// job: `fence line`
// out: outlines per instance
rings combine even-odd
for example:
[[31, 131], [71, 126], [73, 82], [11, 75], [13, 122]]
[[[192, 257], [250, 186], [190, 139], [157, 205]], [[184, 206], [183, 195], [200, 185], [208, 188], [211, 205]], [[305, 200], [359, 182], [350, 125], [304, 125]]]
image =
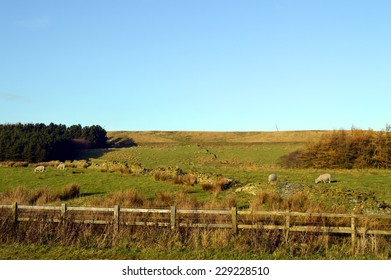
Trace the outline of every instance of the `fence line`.
[[[180, 227], [205, 228], [220, 228], [231, 229], [233, 233], [237, 234], [239, 230], [257, 229], [272, 230], [280, 230], [284, 232], [286, 243], [290, 232], [314, 232], [326, 234], [350, 234], [354, 253], [357, 235], [391, 235], [391, 215], [370, 214], [372, 215], [358, 214], [324, 213], [311, 213], [280, 211], [261, 211], [239, 210], [235, 207], [230, 210], [216, 210], [200, 209], [194, 210], [182, 209], [172, 206], [168, 209], [152, 209], [122, 208], [117, 204], [113, 208], [85, 207], [75, 207], [64, 204], [60, 206], [31, 206], [15, 204], [11, 205], [0, 205], [1, 213], [4, 217], [3, 209], [11, 215], [14, 223], [40, 220], [60, 223], [66, 219], [75, 223], [113, 225], [113, 230], [116, 235], [122, 226], [160, 226], [174, 229]], [[45, 214], [43, 218], [36, 216]]]

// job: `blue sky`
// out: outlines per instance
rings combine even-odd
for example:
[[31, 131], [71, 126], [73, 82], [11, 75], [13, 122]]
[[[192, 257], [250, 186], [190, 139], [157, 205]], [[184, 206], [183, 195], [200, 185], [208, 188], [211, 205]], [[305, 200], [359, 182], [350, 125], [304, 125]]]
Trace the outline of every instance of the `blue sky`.
[[90, 125], [99, 124], [107, 130], [194, 130], [217, 131], [261, 131], [294, 130], [356, 128], [382, 130], [391, 120], [391, 1], [387, 0], [307, 0], [243, 0], [239, 1], [221, 0], [111, 0], [48, 0], [12, 1], [0, 0], [0, 123], [53, 123]]

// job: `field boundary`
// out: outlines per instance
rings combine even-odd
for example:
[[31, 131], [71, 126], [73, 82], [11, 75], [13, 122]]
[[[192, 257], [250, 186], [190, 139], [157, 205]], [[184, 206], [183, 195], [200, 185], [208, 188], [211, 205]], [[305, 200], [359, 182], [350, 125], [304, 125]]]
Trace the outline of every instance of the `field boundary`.
[[11, 205], [0, 205], [0, 217], [10, 217], [15, 224], [29, 221], [58, 223], [67, 222], [86, 224], [109, 225], [113, 227], [113, 233], [117, 234], [122, 226], [152, 226], [165, 227], [173, 229], [186, 227], [197, 228], [216, 228], [232, 230], [235, 235], [241, 230], [276, 230], [283, 231], [287, 243], [290, 232], [297, 232], [345, 235], [350, 235], [353, 253], [358, 236], [373, 235], [384, 235], [391, 236], [391, 214], [365, 214], [311, 213], [283, 211], [262, 211], [238, 210], [235, 206], [229, 210], [189, 209], [179, 209], [175, 206], [162, 209], [132, 208], [122, 208], [118, 205], [111, 207], [75, 207], [64, 204], [60, 206], [41, 206], [19, 205], [15, 203]]

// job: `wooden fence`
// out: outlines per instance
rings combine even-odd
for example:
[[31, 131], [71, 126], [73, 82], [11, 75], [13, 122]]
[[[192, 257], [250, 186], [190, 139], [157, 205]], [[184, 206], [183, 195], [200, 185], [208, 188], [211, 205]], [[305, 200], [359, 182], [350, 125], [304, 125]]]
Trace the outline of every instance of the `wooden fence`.
[[327, 234], [343, 234], [351, 236], [352, 246], [354, 252], [357, 235], [391, 235], [391, 214], [376, 215], [321, 213], [310, 213], [275, 211], [261, 211], [239, 210], [234, 207], [230, 210], [209, 210], [203, 209], [195, 210], [177, 209], [176, 205], [165, 209], [151, 209], [121, 208], [118, 204], [111, 208], [83, 207], [74, 207], [63, 204], [59, 206], [31, 206], [14, 204], [12, 205], [0, 205], [0, 213], [2, 217], [10, 214], [14, 223], [26, 221], [39, 221], [62, 222], [66, 218], [74, 223], [112, 225], [114, 233], [118, 233], [122, 226], [159, 226], [174, 229], [180, 227], [207, 228], [215, 228], [230, 229], [236, 234], [241, 230], [255, 229], [264, 230], [276, 230], [283, 231], [287, 242], [290, 232], [313, 232]]

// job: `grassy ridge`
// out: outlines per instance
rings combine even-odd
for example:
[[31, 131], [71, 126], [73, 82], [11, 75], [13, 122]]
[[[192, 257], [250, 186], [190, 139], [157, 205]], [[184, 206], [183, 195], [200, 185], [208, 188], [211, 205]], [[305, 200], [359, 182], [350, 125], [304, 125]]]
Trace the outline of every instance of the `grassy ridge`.
[[318, 140], [326, 131], [291, 131], [269, 132], [209, 132], [187, 131], [108, 131], [107, 134], [109, 141], [119, 143], [126, 142], [127, 139], [131, 139], [136, 143], [140, 145], [157, 144], [174, 144], [203, 143], [216, 143], [220, 144], [235, 143], [279, 143], [308, 142]]

